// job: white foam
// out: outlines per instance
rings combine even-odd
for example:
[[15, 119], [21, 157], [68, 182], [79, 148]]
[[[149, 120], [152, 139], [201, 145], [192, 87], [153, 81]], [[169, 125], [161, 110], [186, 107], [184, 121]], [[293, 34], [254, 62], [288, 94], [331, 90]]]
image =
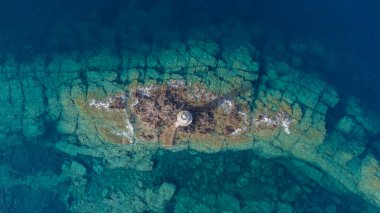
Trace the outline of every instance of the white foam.
[[266, 127], [275, 126], [281, 126], [285, 133], [289, 134], [291, 133], [290, 128], [291, 122], [292, 124], [292, 119], [287, 116], [287, 115], [283, 113], [279, 113], [274, 117], [273, 118], [266, 116], [268, 115], [261, 115], [264, 116], [260, 119], [255, 119], [254, 123], [256, 126], [265, 125]]
[[170, 81], [168, 85], [171, 87], [176, 88], [182, 87], [185, 86], [185, 81], [183, 80], [172, 80], [174, 81]]
[[130, 119], [126, 119], [126, 131], [120, 132], [114, 132], [114, 134], [128, 138], [128, 139], [130, 143], [134, 143], [134, 129], [132, 125], [129, 120]]
[[95, 108], [102, 109], [110, 110], [109, 105], [110, 107], [110, 105], [115, 99], [116, 98], [120, 98], [125, 102], [127, 98], [125, 95], [121, 95], [119, 96], [113, 97], [109, 97], [104, 101], [99, 101], [95, 99], [92, 99], [89, 104], [90, 106]]
[[143, 95], [149, 97], [151, 96], [151, 91], [157, 87], [155, 86], [149, 86], [147, 87], [140, 87], [138, 88], [138, 92], [139, 92]]
[[285, 132], [285, 133], [290, 134], [291, 133], [290, 128], [291, 120], [287, 119], [282, 122], [282, 126]]
[[104, 102], [93, 99], [90, 101], [89, 105], [92, 107], [103, 109], [109, 109], [109, 106], [112, 101], [112, 100], [113, 99], [109, 98], [105, 101]]
[[235, 131], [231, 133], [231, 135], [235, 135], [239, 134], [242, 130], [243, 129], [239, 128], [235, 130], [233, 130]]

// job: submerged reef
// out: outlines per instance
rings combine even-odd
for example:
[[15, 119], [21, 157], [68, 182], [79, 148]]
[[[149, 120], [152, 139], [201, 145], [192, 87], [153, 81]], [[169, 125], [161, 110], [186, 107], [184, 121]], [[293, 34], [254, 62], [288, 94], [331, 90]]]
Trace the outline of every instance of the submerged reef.
[[[12, 141], [27, 141], [30, 146], [46, 146], [48, 151], [65, 156], [65, 160], [57, 161], [56, 172], [42, 170], [24, 177], [6, 164], [0, 164], [0, 168], [6, 172], [0, 174], [1, 188], [9, 189], [22, 185], [38, 190], [49, 190], [60, 193], [57, 199], [68, 209], [75, 212], [140, 212], [149, 211], [162, 212], [166, 208], [180, 212], [193, 207], [199, 212], [211, 212], [215, 205], [222, 210], [236, 212], [273, 211], [280, 209], [303, 211], [310, 207], [290, 205], [297, 202], [295, 197], [302, 194], [304, 200], [313, 192], [310, 188], [331, 190], [325, 194], [331, 193], [365, 200], [372, 210], [380, 207], [380, 168], [378, 160], [367, 146], [371, 138], [379, 134], [380, 125], [378, 116], [364, 110], [357, 99], [351, 98], [339, 104], [339, 97], [333, 87], [310, 73], [301, 72], [302, 59], [293, 56], [295, 64], [286, 58], [279, 57], [281, 50], [259, 50], [251, 43], [209, 40], [197, 38], [173, 41], [168, 45], [157, 45], [137, 47], [132, 51], [128, 48], [115, 52], [106, 48], [84, 54], [57, 54], [48, 59], [38, 57], [30, 62], [19, 62], [8, 57], [0, 66], [2, 86], [0, 90], [2, 119], [0, 123], [0, 138], [3, 143], [1, 159], [11, 159], [17, 151], [8, 152], [3, 150], [16, 150], [24, 147], [24, 143], [12, 143]], [[174, 175], [180, 176], [189, 161], [181, 159], [182, 155], [194, 155], [194, 176], [198, 181], [212, 171], [218, 176], [226, 172], [239, 174], [234, 186], [224, 186], [230, 190], [239, 189], [239, 196], [249, 201], [238, 201], [233, 193], [207, 194], [208, 200], [202, 200], [202, 195], [190, 195], [189, 189], [203, 186], [186, 186], [178, 184], [169, 175], [153, 173], [158, 168], [167, 173], [171, 171], [165, 163], [178, 164]], [[235, 151], [258, 156], [263, 159], [281, 159], [281, 163], [252, 159], [249, 166], [242, 168], [235, 162], [205, 163], [205, 169], [195, 169], [214, 153], [224, 152], [233, 155]], [[286, 190], [282, 193], [272, 191], [264, 186], [255, 186], [254, 182], [263, 182], [271, 186], [284, 175], [284, 167], [308, 178], [304, 186]], [[167, 146], [163, 143], [164, 134], [176, 122], [177, 114], [184, 110], [192, 114], [191, 125], [175, 127], [174, 142]], [[326, 130], [326, 121], [329, 117], [329, 112], [338, 108], [340, 112]], [[262, 169], [266, 176], [277, 177], [267, 182], [260, 180], [259, 173]], [[294, 52], [304, 52], [305, 47], [300, 44], [291, 44]], [[55, 139], [42, 145], [41, 138], [49, 134]], [[257, 193], [263, 189], [267, 201], [259, 201]], [[337, 205], [346, 206], [335, 198], [331, 212]], [[273, 167], [273, 171], [262, 167], [257, 163]], [[165, 161], [162, 156], [167, 156], [170, 160]]]

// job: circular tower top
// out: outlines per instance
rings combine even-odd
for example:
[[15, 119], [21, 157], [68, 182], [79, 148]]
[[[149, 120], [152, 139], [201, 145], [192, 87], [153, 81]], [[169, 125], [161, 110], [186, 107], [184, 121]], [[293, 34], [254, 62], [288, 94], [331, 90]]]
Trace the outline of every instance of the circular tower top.
[[192, 117], [191, 113], [188, 111], [181, 111], [177, 114], [177, 118], [176, 125], [179, 126], [187, 126], [191, 124], [193, 118]]

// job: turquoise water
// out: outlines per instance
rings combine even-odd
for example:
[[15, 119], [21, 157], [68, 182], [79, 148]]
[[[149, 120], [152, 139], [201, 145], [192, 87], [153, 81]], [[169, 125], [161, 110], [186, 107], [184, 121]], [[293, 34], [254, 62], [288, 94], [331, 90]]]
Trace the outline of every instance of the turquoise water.
[[[0, 3], [0, 116], [0, 212], [378, 212], [380, 208], [380, 189], [379, 142], [380, 121], [378, 109], [380, 97], [377, 72], [379, 51], [377, 5], [345, 1], [309, 3], [294, 1], [285, 4], [280, 1], [161, 1], [78, 1], [32, 2], [7, 0]], [[132, 84], [162, 84], [171, 80], [183, 81], [193, 90], [192, 83], [201, 83], [216, 94], [238, 88], [231, 99], [251, 110], [247, 114], [252, 130], [241, 130], [247, 137], [242, 144], [233, 144], [239, 140], [231, 135], [224, 137], [211, 146], [211, 136], [207, 135], [198, 143], [186, 142], [168, 149], [151, 142], [142, 143], [136, 135], [135, 144], [119, 144], [115, 135], [120, 136], [119, 130], [127, 127], [113, 123], [121, 119], [139, 123], [131, 118], [125, 119], [123, 114], [109, 118], [108, 110], [89, 108], [95, 99], [99, 103], [121, 93], [127, 96]], [[261, 127], [257, 118], [257, 111], [271, 119], [277, 116], [280, 123]], [[289, 109], [290, 127], [286, 127], [277, 109]], [[105, 134], [102, 127], [111, 129], [111, 136]]]

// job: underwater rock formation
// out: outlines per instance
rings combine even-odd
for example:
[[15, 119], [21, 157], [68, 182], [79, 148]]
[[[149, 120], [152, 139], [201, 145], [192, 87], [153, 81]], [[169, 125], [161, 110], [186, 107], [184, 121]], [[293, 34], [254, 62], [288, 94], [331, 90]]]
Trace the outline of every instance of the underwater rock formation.
[[[47, 176], [54, 177], [42, 187], [53, 189], [68, 182], [69, 191], [60, 197], [68, 208], [78, 212], [111, 210], [122, 211], [133, 205], [136, 212], [153, 211], [162, 211], [173, 196], [178, 202], [176, 207], [180, 213], [182, 206], [191, 205], [182, 198], [189, 193], [183, 188], [175, 196], [176, 186], [167, 182], [154, 185], [146, 185], [138, 179], [128, 184], [111, 178], [133, 175], [121, 169], [129, 168], [135, 171], [152, 171], [154, 164], [152, 157], [163, 150], [176, 151], [185, 150], [209, 153], [249, 150], [264, 158], [275, 158], [294, 159], [294, 167], [300, 168], [300, 172], [324, 187], [333, 188], [340, 192], [358, 195], [376, 207], [380, 207], [380, 167], [378, 161], [366, 147], [369, 138], [379, 133], [380, 127], [377, 115], [370, 115], [361, 109], [357, 101], [353, 99], [347, 102], [332, 130], [326, 131], [326, 113], [337, 105], [339, 98], [337, 93], [331, 86], [310, 74], [303, 73], [285, 60], [277, 59], [272, 52], [260, 52], [252, 45], [220, 43], [203, 39], [175, 41], [164, 47], [156, 46], [132, 53], [123, 50], [120, 56], [107, 49], [89, 54], [87, 58], [78, 59], [71, 55], [56, 55], [49, 60], [38, 58], [29, 63], [20, 63], [8, 58], [0, 67], [2, 86], [0, 90], [2, 118], [0, 122], [0, 141], [7, 141], [11, 137], [33, 140], [51, 131], [55, 133], [58, 142], [49, 145], [57, 152], [64, 153], [78, 160], [89, 157], [94, 161], [102, 161], [102, 166], [88, 168], [75, 161], [66, 162], [62, 165], [61, 174], [40, 173], [35, 176], [18, 179], [15, 184], [40, 186]], [[159, 139], [165, 128], [175, 124], [177, 113], [182, 110], [189, 111], [193, 117], [192, 123], [185, 127], [178, 127], [173, 146], [164, 148]], [[227, 194], [220, 194], [213, 200], [228, 211], [239, 211], [237, 199]], [[269, 203], [262, 201], [245, 206], [247, 212], [276, 208]], [[251, 185], [248, 174], [239, 178], [238, 186]], [[86, 195], [90, 190], [98, 192], [100, 183], [107, 185], [99, 198], [96, 193]], [[90, 172], [98, 174], [90, 184], [85, 175]], [[240, 171], [237, 165], [228, 167], [231, 172]], [[284, 209], [292, 209], [287, 203], [278, 203]], [[10, 172], [3, 175], [3, 180], [12, 178]], [[208, 208], [202, 204], [195, 207], [202, 211]], [[228, 208], [222, 205], [228, 202], [232, 204]], [[4, 147], [18, 146], [10, 143]]]

